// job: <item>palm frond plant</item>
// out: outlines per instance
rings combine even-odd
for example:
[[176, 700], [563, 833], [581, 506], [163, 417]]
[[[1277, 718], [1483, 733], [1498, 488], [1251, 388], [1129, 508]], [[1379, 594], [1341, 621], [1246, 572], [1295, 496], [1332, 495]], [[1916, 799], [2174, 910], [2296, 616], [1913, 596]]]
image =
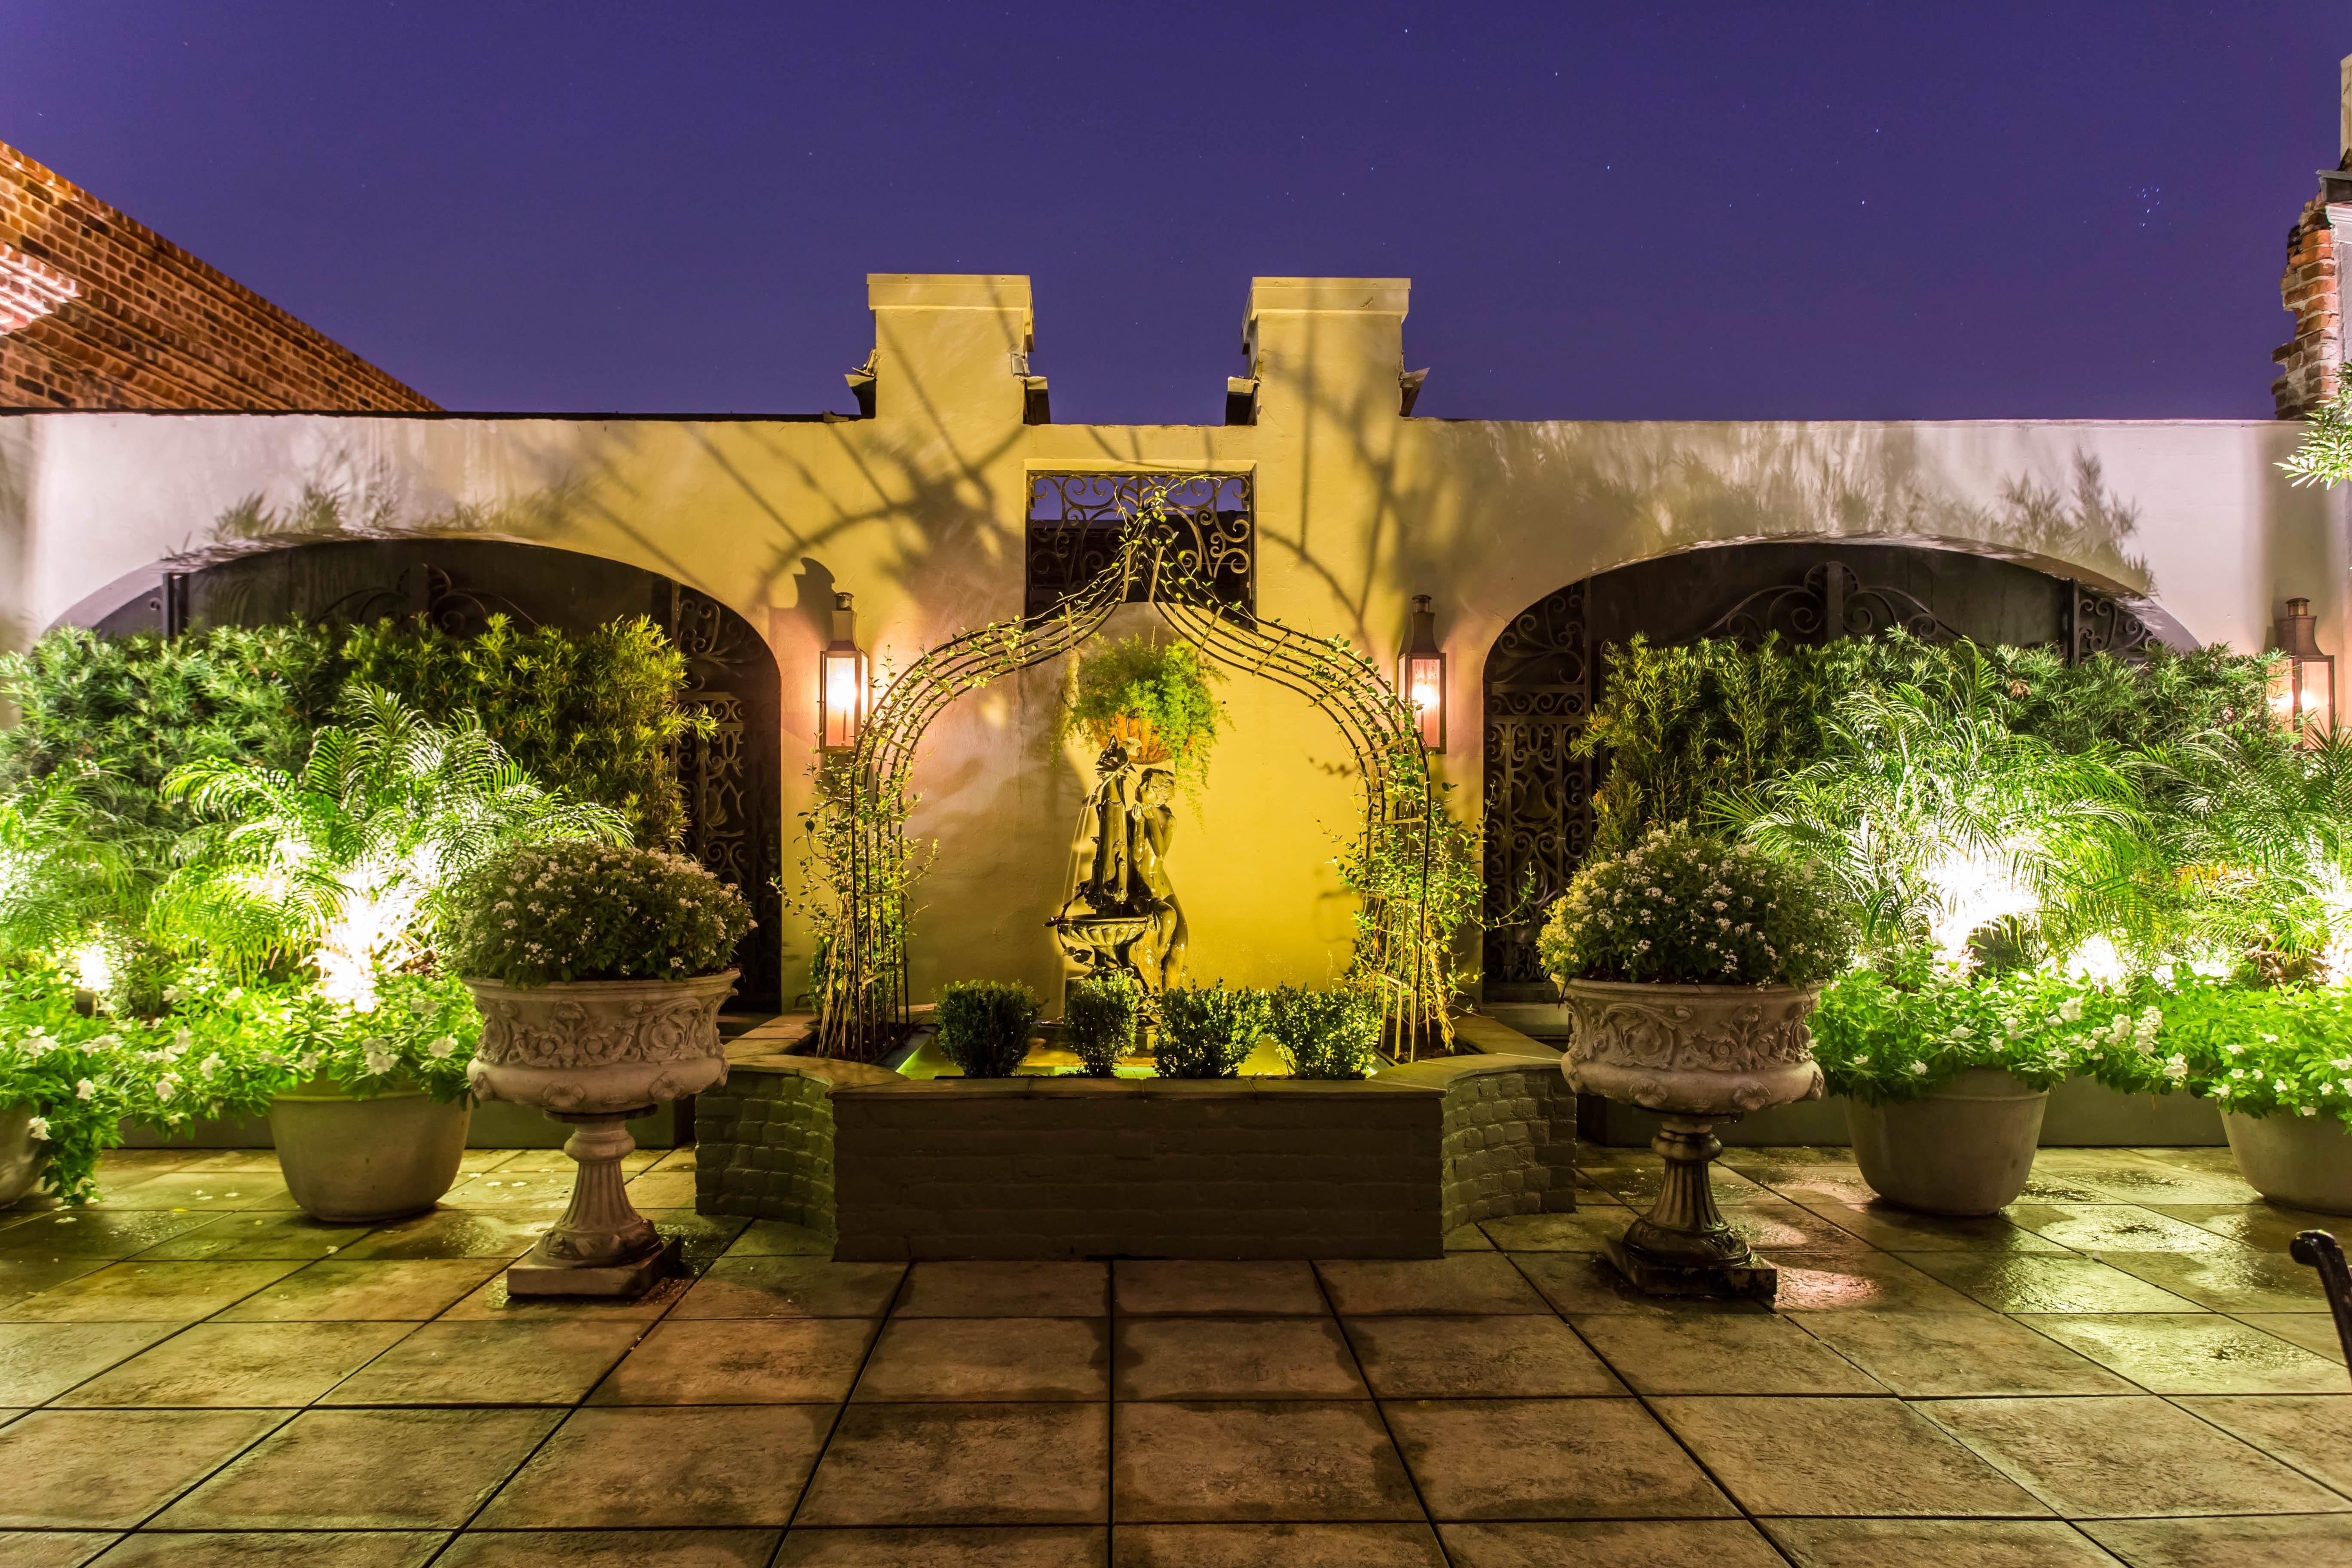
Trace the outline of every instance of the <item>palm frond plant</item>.
[[208, 953], [235, 973], [314, 967], [326, 997], [364, 1012], [372, 1005], [379, 970], [415, 966], [429, 954], [442, 890], [473, 864], [508, 845], [551, 838], [626, 843], [629, 825], [619, 812], [541, 788], [467, 714], [446, 726], [428, 722], [383, 689], [355, 684], [344, 699], [349, 722], [320, 729], [301, 768], [292, 773], [252, 763], [206, 761], [179, 768], [165, 781], [166, 793], [185, 798], [203, 821], [150, 909], [150, 924], [163, 940]]
[[95, 770], [78, 767], [25, 783], [0, 802], [0, 960], [22, 962], [56, 956], [78, 959], [85, 986], [124, 1003], [145, 909], [157, 879], [151, 858], [141, 854], [90, 788]]
[[1950, 967], [1969, 967], [1971, 942], [1997, 926], [2063, 952], [2091, 932], [2144, 921], [2135, 900], [2144, 878], [2145, 823], [2135, 779], [2105, 749], [2075, 754], [2011, 728], [2003, 714], [2005, 693], [1999, 673], [1984, 659], [1961, 656], [1942, 663], [1921, 683], [1853, 689], [1840, 699], [1823, 722], [1823, 755], [1790, 773], [1714, 797], [1710, 816], [1772, 853], [1820, 865], [1856, 910], [1865, 953], [1881, 960], [1925, 942]]

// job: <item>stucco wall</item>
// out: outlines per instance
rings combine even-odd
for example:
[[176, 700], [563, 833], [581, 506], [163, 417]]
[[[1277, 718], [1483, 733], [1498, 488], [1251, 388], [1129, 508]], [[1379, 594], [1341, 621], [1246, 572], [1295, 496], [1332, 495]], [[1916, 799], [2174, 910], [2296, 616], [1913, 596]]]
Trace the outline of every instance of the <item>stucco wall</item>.
[[[2295, 426], [2257, 422], [1736, 423], [1447, 422], [1399, 416], [1404, 287], [1399, 280], [1259, 280], [1247, 318], [1260, 386], [1255, 426], [1024, 426], [1020, 374], [1032, 332], [1026, 279], [884, 277], [871, 280], [879, 353], [873, 419], [714, 420], [47, 414], [0, 416], [0, 556], [22, 563], [0, 585], [11, 636], [101, 615], [152, 585], [158, 563], [299, 542], [303, 491], [334, 495], [342, 528], [498, 537], [611, 556], [675, 577], [732, 605], [770, 637], [782, 681], [787, 821], [802, 796], [818, 652], [835, 588], [856, 593], [862, 637], [886, 669], [960, 630], [1020, 613], [1026, 475], [1035, 468], [1247, 468], [1256, 476], [1259, 610], [1393, 662], [1412, 593], [1433, 595], [1449, 661], [1454, 746], [1443, 765], [1463, 807], [1477, 800], [1479, 680], [1486, 650], [1510, 616], [1568, 581], [1667, 552], [1743, 540], [1829, 536], [1913, 540], [2000, 553], [2148, 598], [2200, 640], [2260, 647], [2284, 596], [2313, 597], [2325, 646], [2336, 647], [2348, 606], [2341, 501], [2284, 486], [2273, 465], [2293, 447]], [[1059, 966], [1041, 924], [1061, 898], [1068, 837], [1089, 773], [1049, 739], [1060, 670], [1047, 667], [963, 700], [934, 728], [919, 770], [917, 827], [942, 844], [917, 921], [916, 990], [967, 974], [1022, 978], [1056, 995]], [[1297, 699], [1237, 677], [1224, 691], [1233, 715], [1198, 813], [1183, 812], [1171, 866], [1191, 915], [1194, 972], [1248, 982], [1320, 977], [1344, 959], [1348, 911], [1328, 866], [1329, 837], [1356, 810], [1336, 735]], [[786, 930], [788, 974], [806, 944]]]

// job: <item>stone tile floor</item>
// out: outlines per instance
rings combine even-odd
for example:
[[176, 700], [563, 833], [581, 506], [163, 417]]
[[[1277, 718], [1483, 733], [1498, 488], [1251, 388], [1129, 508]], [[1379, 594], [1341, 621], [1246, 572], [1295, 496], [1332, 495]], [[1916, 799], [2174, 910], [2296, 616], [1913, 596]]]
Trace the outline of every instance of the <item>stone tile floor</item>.
[[510, 1303], [498, 1275], [563, 1203], [568, 1163], [555, 1152], [478, 1152], [440, 1212], [382, 1228], [320, 1226], [294, 1211], [269, 1153], [119, 1153], [100, 1207], [0, 1213], [0, 1565], [510, 1565], [519, 1564], [1275, 1568], [1987, 1565], [2226, 1568], [2352, 1563], [2352, 1387], [2314, 1278], [2284, 1256], [2294, 1230], [2333, 1222], [2263, 1205], [2218, 1150], [2045, 1151], [2028, 1194], [2002, 1218], [1945, 1222], [1874, 1207], [1843, 1151], [1769, 1148], [1727, 1153], [1717, 1195], [1784, 1274], [1780, 1310], [1649, 1302], [1615, 1288], [1595, 1248], [1656, 1185], [1647, 1152], [1587, 1151], [1583, 1210], [1475, 1226], [1442, 1261], [1297, 1263], [835, 1264], [806, 1232], [691, 1213], [691, 1150], [632, 1158], [635, 1202], [686, 1238], [692, 1272], [639, 1303]]

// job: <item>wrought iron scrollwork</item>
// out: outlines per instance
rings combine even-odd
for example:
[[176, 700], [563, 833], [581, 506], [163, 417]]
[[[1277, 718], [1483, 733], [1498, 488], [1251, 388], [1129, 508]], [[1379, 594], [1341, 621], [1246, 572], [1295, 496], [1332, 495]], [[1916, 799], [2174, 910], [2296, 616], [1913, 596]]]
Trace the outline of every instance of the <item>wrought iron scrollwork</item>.
[[1588, 720], [1593, 693], [1593, 658], [1587, 615], [1587, 584], [1580, 581], [1549, 595], [1517, 616], [1497, 638], [1486, 666], [1485, 807], [1486, 974], [1489, 981], [1509, 984], [1540, 984], [1544, 979], [1535, 943], [1540, 910], [1561, 891], [1590, 844], [1595, 760], [1576, 755], [1572, 747]]
[[384, 618], [404, 619], [422, 616], [433, 627], [456, 637], [478, 636], [493, 615], [501, 615], [523, 628], [535, 628], [541, 623], [511, 601], [498, 595], [459, 586], [446, 571], [431, 564], [417, 564], [402, 572], [392, 586], [360, 589], [333, 602], [312, 619], [318, 624], [365, 625]]
[[2118, 600], [2078, 582], [2069, 583], [2065, 656], [2071, 663], [2103, 653], [2135, 663], [2144, 658], [2150, 644], [2158, 639], [2149, 626]]
[[[1033, 618], [1052, 613], [1116, 566], [1128, 523], [1156, 496], [1174, 533], [1165, 543], [1164, 565], [1189, 582], [1203, 584], [1213, 604], [1247, 614], [1255, 609], [1255, 521], [1251, 475], [1129, 470], [1115, 472], [1033, 472], [1026, 524], [1025, 616]], [[1125, 603], [1144, 603], [1150, 594], [1148, 583], [1129, 582]]]
[[1830, 561], [1812, 565], [1799, 581], [1748, 594], [1700, 635], [1754, 644], [1777, 632], [1782, 641], [1810, 645], [1825, 643], [1845, 637], [1869, 637], [1899, 629], [1923, 641], [1940, 644], [1958, 640], [1960, 634], [1942, 622], [1927, 605], [1900, 588], [1863, 583], [1843, 563]]
[[685, 736], [677, 761], [688, 820], [683, 850], [724, 881], [734, 884], [752, 904], [758, 924], [736, 957], [744, 976], [738, 991], [744, 996], [768, 996], [778, 989], [778, 955], [773, 939], [782, 917], [772, 874], [775, 846], [765, 844], [754, 792], [765, 784], [753, 777], [744, 690], [746, 627], [731, 612], [708, 596], [673, 583], [667, 617], [671, 640], [688, 662], [682, 704], [709, 720], [702, 733]]

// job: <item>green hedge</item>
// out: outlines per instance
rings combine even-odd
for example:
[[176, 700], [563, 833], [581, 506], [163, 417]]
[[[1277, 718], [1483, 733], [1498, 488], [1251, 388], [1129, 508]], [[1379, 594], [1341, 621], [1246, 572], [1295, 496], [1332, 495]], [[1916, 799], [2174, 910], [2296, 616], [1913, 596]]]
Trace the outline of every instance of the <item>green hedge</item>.
[[520, 629], [496, 616], [481, 637], [459, 639], [418, 620], [382, 622], [345, 632], [297, 624], [110, 637], [80, 628], [59, 628], [21, 653], [0, 657], [0, 690], [22, 710], [23, 722], [0, 732], [0, 795], [65, 767], [102, 769], [95, 787], [126, 835], [176, 834], [193, 825], [183, 805], [161, 798], [160, 781], [176, 766], [207, 759], [251, 760], [289, 769], [301, 763], [313, 731], [329, 719], [344, 683], [354, 677], [385, 688], [436, 723], [471, 708], [507, 752], [541, 782], [624, 811], [644, 846], [675, 845], [686, 823], [676, 743], [693, 722], [680, 703], [685, 661], [652, 620], [641, 616], [576, 634], [551, 628]]
[[2077, 754], [2106, 744], [2131, 751], [2173, 743], [2207, 731], [2258, 730], [2267, 722], [2266, 686], [2270, 658], [2210, 648], [2182, 655], [2157, 646], [2137, 665], [2101, 655], [2070, 666], [2053, 650], [1961, 643], [1938, 647], [1900, 634], [1878, 640], [1846, 639], [1822, 648], [1710, 640], [1663, 648], [1639, 637], [1607, 649], [1602, 693], [1578, 746], [1581, 754], [1605, 757], [1608, 769], [1594, 799], [1593, 857], [1623, 852], [1652, 826], [1703, 818], [1709, 795], [1752, 787], [1819, 759], [1824, 748], [1823, 722], [1841, 699], [1859, 689], [1933, 683], [1961, 658], [1982, 658], [1998, 675], [2010, 728]]

